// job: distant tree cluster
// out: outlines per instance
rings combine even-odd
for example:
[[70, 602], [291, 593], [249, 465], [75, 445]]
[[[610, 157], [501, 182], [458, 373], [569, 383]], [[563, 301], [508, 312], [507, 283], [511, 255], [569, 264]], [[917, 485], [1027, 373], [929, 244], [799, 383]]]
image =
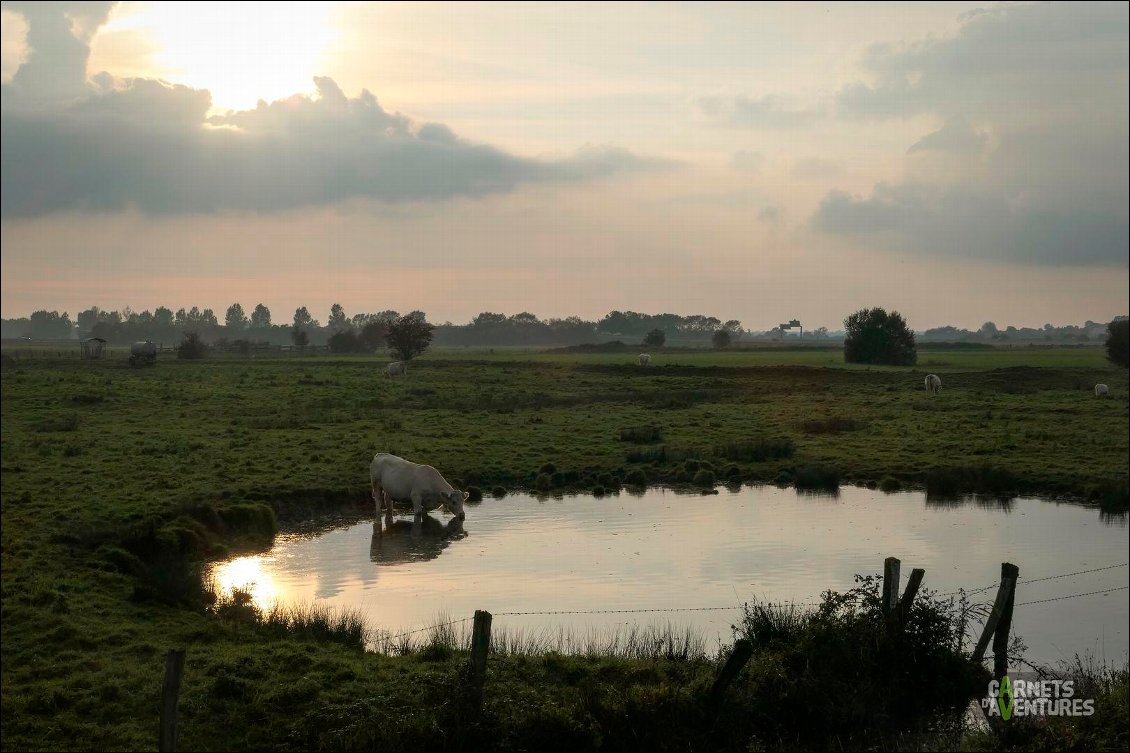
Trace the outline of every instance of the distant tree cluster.
[[915, 335], [899, 312], [888, 312], [881, 307], [856, 311], [845, 319], [844, 360], [849, 363], [900, 365], [915, 365], [917, 358]]
[[1125, 317], [1121, 317], [1108, 324], [1108, 334], [1105, 343], [1108, 359], [1113, 363], [1125, 368], [1130, 366], [1130, 320]]
[[972, 330], [950, 326], [937, 327], [925, 330], [919, 338], [923, 341], [973, 342], [1003, 343], [1008, 342], [1086, 342], [1097, 341], [1106, 336], [1106, 324], [1089, 320], [1082, 325], [1066, 325], [1057, 327], [1049, 323], [1040, 328], [1007, 326], [1003, 328], [997, 326], [994, 322], [988, 321], [976, 330]]

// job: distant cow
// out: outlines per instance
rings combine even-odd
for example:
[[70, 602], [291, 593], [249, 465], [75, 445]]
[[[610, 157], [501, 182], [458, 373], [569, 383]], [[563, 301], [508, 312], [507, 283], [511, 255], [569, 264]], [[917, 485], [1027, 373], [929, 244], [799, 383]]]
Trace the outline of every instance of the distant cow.
[[1105, 397], [1109, 396], [1109, 388], [1107, 384], [1095, 384], [1094, 391], [1096, 397]]
[[443, 506], [459, 519], [464, 517], [464, 502], [468, 496], [467, 492], [455, 490], [434, 467], [415, 463], [387, 453], [377, 453], [373, 459], [370, 466], [372, 495], [379, 515], [384, 501], [391, 511], [391, 500], [412, 500], [414, 513], [419, 514]]
[[389, 377], [406, 376], [407, 372], [407, 363], [400, 361], [389, 363], [386, 370], [386, 376]]
[[651, 356], [648, 354], [639, 354], [639, 366], [646, 366], [650, 365], [651, 360]]
[[925, 388], [928, 395], [936, 395], [940, 392], [941, 386], [941, 379], [936, 375], [930, 374], [925, 377]]

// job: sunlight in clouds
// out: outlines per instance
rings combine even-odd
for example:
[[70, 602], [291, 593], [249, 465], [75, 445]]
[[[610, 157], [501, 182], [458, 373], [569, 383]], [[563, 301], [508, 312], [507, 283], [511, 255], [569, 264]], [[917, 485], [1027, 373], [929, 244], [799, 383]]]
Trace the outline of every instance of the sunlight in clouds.
[[269, 4], [236, 2], [169, 2], [137, 5], [115, 14], [100, 33], [144, 34], [153, 45], [152, 62], [163, 79], [211, 91], [214, 110], [250, 109], [261, 99], [269, 102], [313, 89], [313, 77], [319, 74], [319, 64], [336, 35], [331, 22], [333, 3], [301, 3]]

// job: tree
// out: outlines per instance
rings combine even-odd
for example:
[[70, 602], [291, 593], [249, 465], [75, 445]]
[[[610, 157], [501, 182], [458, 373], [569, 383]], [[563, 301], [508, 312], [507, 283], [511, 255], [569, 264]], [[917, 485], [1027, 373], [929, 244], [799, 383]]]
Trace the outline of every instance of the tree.
[[424, 352], [429, 346], [433, 336], [433, 325], [429, 324], [420, 316], [414, 316], [414, 312], [400, 318], [390, 325], [385, 335], [385, 339], [389, 349], [395, 357], [402, 361], [408, 361]]
[[349, 327], [349, 321], [345, 314], [343, 307], [340, 304], [336, 303], [332, 305], [328, 322], [328, 326], [333, 333], [339, 333], [345, 330]]
[[232, 304], [227, 310], [225, 318], [225, 325], [231, 332], [239, 332], [246, 328], [248, 324], [248, 319], [241, 305], [237, 302]]
[[196, 331], [192, 331], [184, 334], [181, 344], [177, 347], [177, 354], [179, 359], [199, 359], [204, 358], [207, 352], [207, 346]]
[[1130, 320], [1123, 318], [1111, 322], [1107, 325], [1108, 335], [1105, 344], [1108, 358], [1111, 362], [1126, 368], [1130, 362]]
[[893, 311], [889, 314], [881, 307], [863, 309], [848, 316], [844, 321], [845, 330], [844, 355], [845, 362], [894, 365], [915, 365], [917, 358], [914, 333], [900, 314]]
[[328, 339], [328, 345], [331, 352], [336, 353], [352, 353], [360, 351], [360, 343], [356, 334], [352, 328], [346, 328], [331, 335]]
[[262, 303], [257, 304], [250, 317], [250, 326], [257, 329], [266, 328], [271, 326], [271, 314], [269, 308]]
[[27, 336], [38, 339], [62, 339], [71, 337], [72, 325], [67, 311], [61, 315], [56, 311], [39, 310], [30, 315]]
[[712, 336], [712, 344], [715, 349], [724, 349], [730, 346], [731, 342], [731, 336], [729, 331], [725, 329], [717, 329]]
[[358, 348], [363, 352], [375, 352], [381, 345], [386, 335], [388, 326], [386, 322], [379, 320], [368, 321], [361, 329], [358, 338]]
[[317, 322], [312, 317], [305, 306], [296, 309], [293, 319], [293, 324], [294, 328], [299, 329], [306, 330], [313, 327], [317, 327]]
[[155, 326], [164, 328], [172, 326], [174, 319], [174, 314], [172, 310], [163, 306], [161, 306], [154, 310], [154, 322]]
[[663, 330], [658, 328], [654, 328], [647, 333], [644, 339], [644, 344], [650, 347], [660, 348], [664, 346], [666, 340], [666, 336]]

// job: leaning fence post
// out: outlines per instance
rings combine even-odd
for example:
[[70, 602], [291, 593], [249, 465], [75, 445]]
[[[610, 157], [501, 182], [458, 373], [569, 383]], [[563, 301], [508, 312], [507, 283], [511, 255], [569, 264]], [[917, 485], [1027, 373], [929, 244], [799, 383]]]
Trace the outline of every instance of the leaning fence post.
[[752, 655], [752, 643], [745, 638], [736, 640], [733, 650], [718, 675], [711, 689], [709, 697], [712, 705], [717, 703], [726, 689], [733, 681]]
[[1008, 643], [1015, 598], [1015, 586], [1018, 580], [1019, 570], [1017, 566], [1007, 563], [1002, 563], [1002, 582], [1008, 577], [1010, 584], [1008, 595], [995, 631], [993, 640], [994, 662], [994, 678], [999, 679], [1008, 673]]
[[185, 650], [169, 650], [166, 656], [160, 723], [159, 751], [175, 751], [177, 746], [177, 710], [179, 693], [185, 658]]
[[487, 658], [489, 648], [492, 617], [491, 613], [484, 610], [476, 610], [474, 617], [471, 652], [471, 660], [472, 702], [476, 709], [481, 708]]
[[[1008, 620], [1010, 624], [1014, 597], [1014, 591], [1019, 571], [1018, 567], [1009, 563], [1002, 563], [1001, 570], [1001, 580], [992, 610], [974, 650], [972, 660], [979, 663], [983, 658], [990, 640], [997, 632], [999, 625], [1007, 610]], [[1007, 631], [1003, 639], [1007, 643]], [[1007, 657], [1003, 660], [1007, 663]]]
[[897, 618], [900, 631], [905, 624], [910, 612], [911, 607], [919, 589], [925, 574], [925, 570], [921, 568], [915, 568], [912, 571], [905, 589], [902, 596], [899, 600]]
[[884, 562], [883, 589], [883, 598], [882, 609], [885, 616], [890, 617], [895, 613], [898, 605], [898, 589], [900, 574], [900, 559], [893, 557], [887, 557]]

